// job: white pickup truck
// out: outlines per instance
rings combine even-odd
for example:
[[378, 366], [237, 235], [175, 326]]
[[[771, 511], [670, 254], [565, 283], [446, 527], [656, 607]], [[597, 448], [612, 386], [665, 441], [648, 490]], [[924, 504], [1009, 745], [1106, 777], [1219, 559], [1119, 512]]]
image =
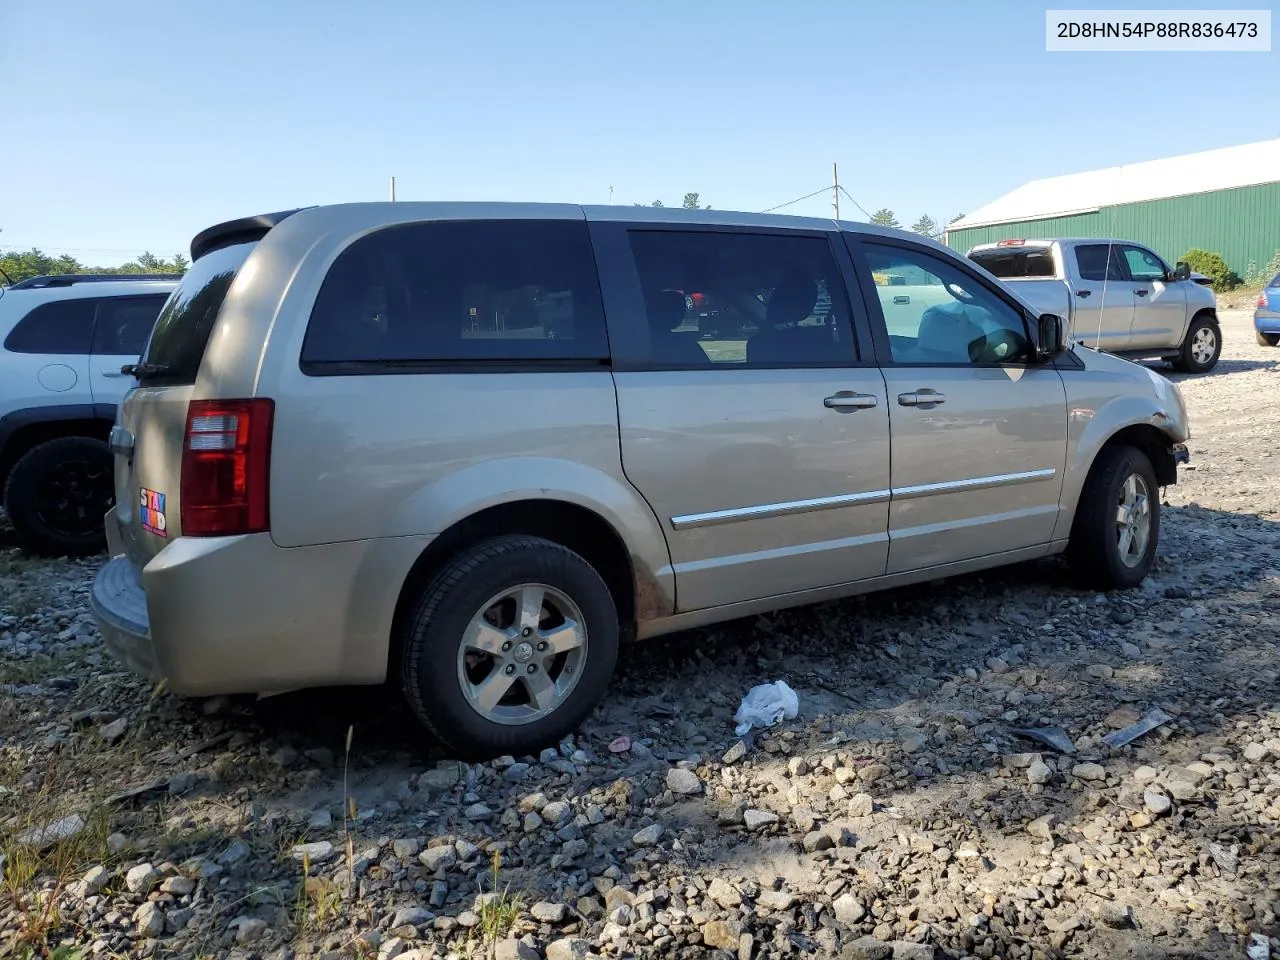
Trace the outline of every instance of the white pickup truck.
[[1018, 240], [979, 244], [968, 251], [969, 258], [1008, 284], [1041, 312], [1059, 315], [1067, 322], [1068, 335], [1080, 344], [1133, 359], [1163, 358], [1182, 372], [1205, 373], [1216, 365], [1223, 345], [1213, 290], [1195, 281], [1187, 265], [1180, 261], [1173, 270], [1154, 251], [1133, 242], [1103, 239]]

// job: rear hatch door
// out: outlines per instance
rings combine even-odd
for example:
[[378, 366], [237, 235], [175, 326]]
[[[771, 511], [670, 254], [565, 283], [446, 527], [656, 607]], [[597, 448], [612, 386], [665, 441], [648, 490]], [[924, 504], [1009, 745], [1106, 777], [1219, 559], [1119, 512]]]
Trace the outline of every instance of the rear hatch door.
[[162, 309], [136, 370], [137, 380], [120, 405], [114, 437], [117, 522], [124, 551], [139, 569], [181, 534], [180, 501], [181, 468], [188, 407], [209, 339], [228, 291], [236, 275], [256, 244], [256, 239], [220, 247], [196, 259]]

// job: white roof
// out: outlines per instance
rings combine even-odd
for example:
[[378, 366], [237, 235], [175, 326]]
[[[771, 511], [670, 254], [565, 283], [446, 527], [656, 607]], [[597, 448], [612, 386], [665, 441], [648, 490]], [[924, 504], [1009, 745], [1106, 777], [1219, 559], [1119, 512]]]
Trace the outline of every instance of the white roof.
[[947, 226], [949, 230], [1091, 212], [1102, 207], [1280, 181], [1280, 139], [1264, 141], [1056, 177], [1033, 180]]

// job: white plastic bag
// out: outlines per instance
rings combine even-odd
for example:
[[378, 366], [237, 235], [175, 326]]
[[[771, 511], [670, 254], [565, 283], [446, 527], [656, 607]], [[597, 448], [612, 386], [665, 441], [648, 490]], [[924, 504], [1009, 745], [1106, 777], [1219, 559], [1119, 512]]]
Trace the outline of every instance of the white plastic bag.
[[752, 688], [744, 697], [735, 715], [736, 735], [743, 736], [754, 727], [761, 728], [773, 726], [785, 719], [794, 719], [798, 714], [799, 705], [797, 694], [782, 680], [772, 683], [762, 684]]

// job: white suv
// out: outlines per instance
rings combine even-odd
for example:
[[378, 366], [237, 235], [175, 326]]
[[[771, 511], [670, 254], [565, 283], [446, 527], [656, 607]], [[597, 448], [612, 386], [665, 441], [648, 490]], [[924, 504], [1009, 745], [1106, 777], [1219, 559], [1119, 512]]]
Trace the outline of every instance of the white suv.
[[23, 548], [44, 555], [85, 555], [106, 548], [102, 519], [113, 503], [112, 458], [106, 442], [121, 398], [133, 382], [120, 368], [138, 360], [161, 309], [180, 278], [172, 275], [60, 275], [30, 278], [0, 289], [0, 482], [5, 510]]

